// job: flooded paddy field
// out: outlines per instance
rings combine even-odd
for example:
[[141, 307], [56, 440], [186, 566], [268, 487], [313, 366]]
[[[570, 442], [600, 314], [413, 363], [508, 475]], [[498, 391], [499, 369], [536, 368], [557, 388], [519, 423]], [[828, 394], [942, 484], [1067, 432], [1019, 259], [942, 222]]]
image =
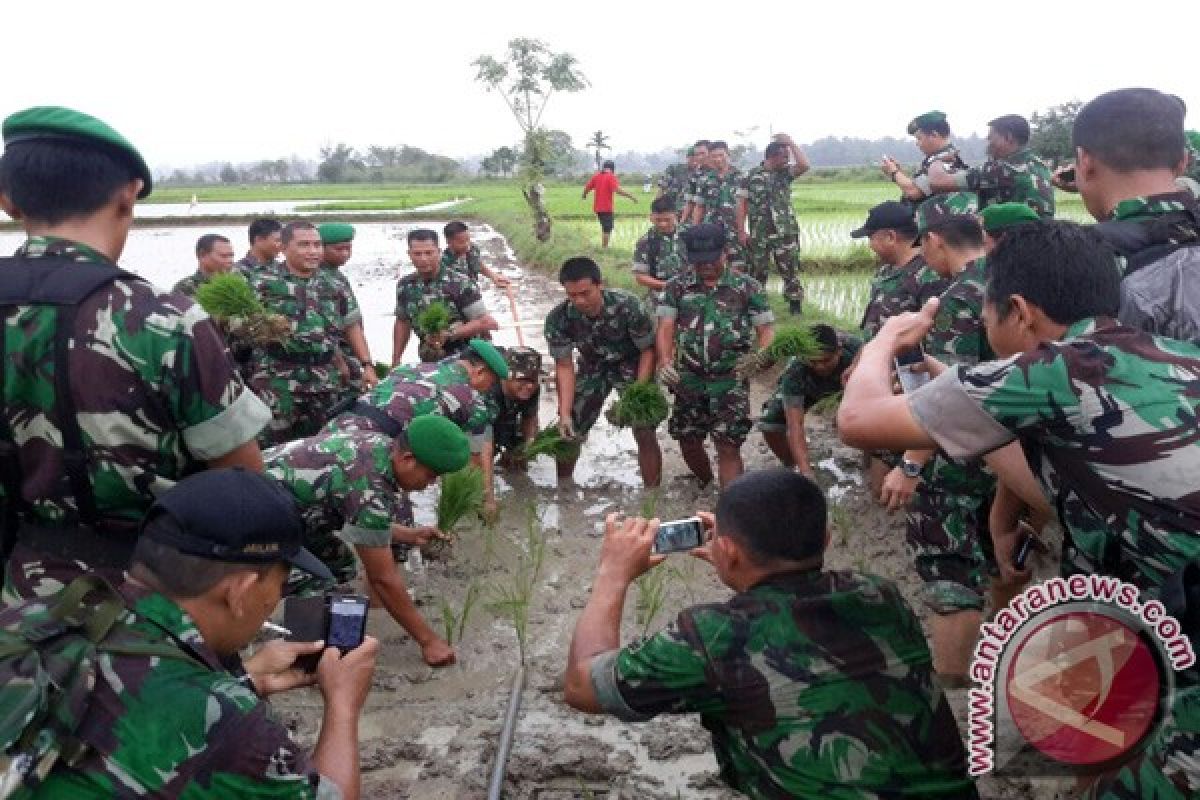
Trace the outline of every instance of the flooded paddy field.
[[[562, 673], [574, 622], [587, 600], [596, 565], [606, 512], [650, 509], [665, 520], [715, 508], [715, 492], [697, 490], [663, 425], [664, 478], [661, 490], [647, 493], [640, 485], [632, 436], [601, 419], [585, 445], [574, 485], [558, 487], [553, 465], [545, 456], [523, 473], [497, 472], [501, 516], [494, 528], [465, 523], [450, 551], [436, 561], [412, 557], [404, 569], [415, 601], [436, 630], [452, 629], [459, 663], [436, 671], [423, 663], [417, 647], [383, 609], [373, 609], [368, 629], [383, 645], [360, 731], [365, 798], [484, 798], [513, 674], [525, 654], [526, 688], [507, 773], [505, 797], [523, 800], [579, 798], [730, 798], [740, 796], [720, 786], [706, 731], [695, 716], [663, 717], [637, 726], [579, 714], [562, 703]], [[809, 418], [810, 448], [820, 481], [829, 493], [832, 537], [827, 566], [873, 571], [897, 582], [919, 614], [918, 585], [905, 549], [902, 517], [886, 515], [868, 496], [858, 452], [840, 445], [829, 418]], [[413, 223], [358, 225], [354, 257], [346, 269], [362, 306], [368, 339], [376, 360], [390, 359], [395, 280], [410, 271], [404, 238]], [[540, 322], [563, 295], [559, 286], [544, 274], [523, 270], [502, 238], [485, 226], [471, 228], [488, 261], [514, 279], [516, 318], [505, 295], [485, 285], [484, 296], [502, 328], [496, 337], [501, 344], [516, 344], [519, 324], [526, 343], [545, 351]], [[629, 592], [622, 638], [655, 631], [686, 605], [728, 597], [705, 563], [675, 555]], [[122, 264], [161, 286], [192, 273], [194, 239], [209, 229], [229, 236], [240, 256], [245, 247], [245, 226], [139, 228], [132, 233]], [[853, 320], [865, 301], [865, 275], [806, 279], [812, 301]], [[316, 690], [301, 690], [274, 697], [272, 703], [303, 744], [314, 743], [323, 706]], [[1071, 796], [1061, 784], [987, 779], [979, 784], [984, 798], [1054, 798]], [[743, 447], [748, 470], [776, 464], [756, 432]], [[436, 488], [414, 497], [419, 522], [433, 522]], [[777, 370], [753, 384], [752, 408], [757, 412], [773, 386]], [[544, 381], [541, 408], [543, 425], [555, 419], [553, 382]], [[0, 233], [0, 252], [11, 252], [23, 238], [19, 233]], [[524, 606], [501, 602], [512, 588], [526, 588]], [[965, 692], [949, 693], [963, 729]], [[440, 231], [442, 222], [419, 224]]]

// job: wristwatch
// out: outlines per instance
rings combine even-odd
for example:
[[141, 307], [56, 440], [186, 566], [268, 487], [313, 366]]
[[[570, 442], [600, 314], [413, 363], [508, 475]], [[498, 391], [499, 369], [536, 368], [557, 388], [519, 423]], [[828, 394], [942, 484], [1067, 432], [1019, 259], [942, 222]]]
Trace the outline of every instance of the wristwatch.
[[900, 465], [903, 474], [910, 479], [919, 477], [923, 469], [924, 465], [908, 459], [903, 458]]

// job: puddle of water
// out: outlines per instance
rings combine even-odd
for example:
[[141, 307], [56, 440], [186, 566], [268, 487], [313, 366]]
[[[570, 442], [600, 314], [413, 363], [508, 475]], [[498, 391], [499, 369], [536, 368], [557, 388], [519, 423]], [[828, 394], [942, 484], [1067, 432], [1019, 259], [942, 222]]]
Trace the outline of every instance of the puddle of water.
[[840, 467], [835, 459], [831, 457], [818, 462], [817, 467], [832, 474], [838, 483], [849, 483], [861, 486], [863, 482], [863, 476], [857, 471], [847, 471]]

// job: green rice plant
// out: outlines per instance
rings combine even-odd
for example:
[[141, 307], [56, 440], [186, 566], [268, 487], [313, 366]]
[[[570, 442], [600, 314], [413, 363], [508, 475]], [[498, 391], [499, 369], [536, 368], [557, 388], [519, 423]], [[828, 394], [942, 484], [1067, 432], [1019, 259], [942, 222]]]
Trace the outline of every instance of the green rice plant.
[[646, 492], [641, 502], [640, 511], [642, 518], [647, 519], [651, 519], [655, 517], [657, 513], [657, 508], [661, 498], [661, 493], [657, 490]]
[[492, 598], [487, 607], [493, 613], [506, 617], [513, 629], [517, 639], [521, 663], [526, 663], [529, 607], [535, 593], [544, 563], [546, 548], [546, 539], [535, 504], [531, 503], [527, 506], [524, 547], [519, 550], [514, 572], [510, 580], [494, 584], [492, 588]]
[[839, 391], [818, 399], [810, 408], [809, 413], [823, 416], [832, 416], [836, 415], [843, 397], [843, 392]]
[[633, 382], [620, 392], [618, 399], [612, 407], [608, 418], [617, 427], [654, 428], [667, 418], [669, 411], [668, 401], [658, 384], [654, 380]]
[[821, 353], [821, 346], [814, 334], [811, 326], [803, 325], [795, 326], [783, 326], [777, 329], [771, 343], [766, 349], [772, 360], [777, 363], [785, 361], [789, 358], [795, 357], [807, 362]]
[[483, 502], [484, 492], [482, 471], [478, 468], [471, 465], [461, 470], [442, 476], [440, 493], [437, 506], [437, 528], [444, 533], [448, 533], [467, 515], [479, 510]]
[[253, 289], [242, 274], [231, 272], [214, 276], [199, 286], [196, 292], [196, 300], [210, 316], [223, 319], [238, 317], [243, 318], [263, 314], [265, 310]]
[[558, 461], [573, 461], [578, 458], [582, 444], [575, 441], [564, 439], [561, 435], [556, 425], [552, 424], [543, 429], [529, 442], [525, 444], [523, 450], [525, 458], [531, 460], [540, 455], [547, 455]]
[[383, 362], [375, 362], [374, 365], [376, 376], [381, 380], [386, 377], [392, 368], [391, 365]]
[[426, 335], [436, 334], [446, 330], [449, 326], [451, 321], [451, 314], [450, 309], [444, 302], [434, 301], [419, 312], [416, 321], [416, 329]]
[[652, 625], [664, 606], [672, 574], [669, 570], [660, 565], [641, 575], [635, 582], [636, 591], [635, 614], [636, 623], [641, 626], [641, 637], [647, 637]]
[[461, 642], [463, 638], [468, 619], [479, 599], [482, 590], [478, 583], [473, 580], [468, 583], [461, 606], [457, 611], [445, 597], [439, 597], [439, 608], [442, 619], [444, 637], [447, 643], [453, 645], [456, 641]]
[[840, 503], [833, 503], [829, 505], [830, 524], [839, 533], [838, 544], [844, 546], [849, 540], [853, 531], [853, 526], [851, 516], [848, 510]]

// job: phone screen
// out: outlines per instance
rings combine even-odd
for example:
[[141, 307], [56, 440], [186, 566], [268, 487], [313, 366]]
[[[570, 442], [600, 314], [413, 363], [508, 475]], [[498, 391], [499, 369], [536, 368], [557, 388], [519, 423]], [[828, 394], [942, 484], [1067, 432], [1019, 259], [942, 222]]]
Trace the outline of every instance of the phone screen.
[[699, 517], [694, 517], [660, 524], [654, 543], [654, 553], [663, 554], [684, 551], [699, 547], [703, 542], [703, 530]]
[[924, 353], [919, 347], [896, 355], [895, 366], [898, 379], [904, 392], [909, 394], [932, 379], [927, 371], [914, 371], [914, 367], [924, 364]]
[[330, 605], [328, 636], [326, 642], [327, 646], [336, 647], [344, 651], [352, 650], [361, 644], [364, 635], [367, 609], [367, 604], [362, 598], [354, 597], [332, 598]]

